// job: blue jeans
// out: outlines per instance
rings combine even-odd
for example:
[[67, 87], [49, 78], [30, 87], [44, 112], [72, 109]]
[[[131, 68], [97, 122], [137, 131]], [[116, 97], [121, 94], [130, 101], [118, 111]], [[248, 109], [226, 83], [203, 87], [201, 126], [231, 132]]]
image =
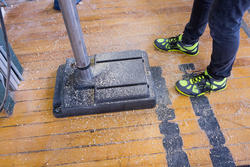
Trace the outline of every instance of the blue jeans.
[[[60, 10], [59, 4], [58, 0], [54, 0], [54, 7], [52, 7], [56, 10]], [[82, 0], [76, 0], [76, 4], [77, 4]]]
[[250, 0], [194, 0], [194, 2], [191, 17], [189, 22], [186, 26], [183, 35], [183, 43], [188, 44], [192, 44], [198, 41], [200, 36], [202, 35], [205, 29], [208, 21], [210, 29], [210, 33], [213, 39], [213, 48], [211, 57], [211, 61], [207, 69], [208, 73], [215, 79], [221, 79], [230, 76], [233, 64], [235, 60], [236, 54], [239, 47], [239, 39], [240, 29], [242, 17], [244, 13], [250, 6]]

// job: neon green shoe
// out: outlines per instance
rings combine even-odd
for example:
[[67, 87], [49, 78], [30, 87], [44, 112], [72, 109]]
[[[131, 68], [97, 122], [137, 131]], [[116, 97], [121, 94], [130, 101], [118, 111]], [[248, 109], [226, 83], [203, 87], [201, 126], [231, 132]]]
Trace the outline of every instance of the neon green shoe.
[[191, 45], [186, 45], [182, 43], [182, 34], [175, 37], [167, 38], [161, 38], [157, 39], [154, 41], [154, 45], [158, 50], [165, 51], [176, 51], [184, 53], [191, 56], [195, 56], [197, 55], [199, 51], [198, 50], [199, 44], [197, 41], [195, 44]]
[[203, 95], [208, 92], [215, 91], [223, 90], [226, 88], [227, 78], [221, 79], [222, 80], [217, 80], [211, 77], [207, 72], [207, 69], [206, 71], [200, 74], [191, 74], [191, 77], [187, 79], [180, 80], [176, 82], [176, 90], [182, 94], [186, 96], [194, 97]]

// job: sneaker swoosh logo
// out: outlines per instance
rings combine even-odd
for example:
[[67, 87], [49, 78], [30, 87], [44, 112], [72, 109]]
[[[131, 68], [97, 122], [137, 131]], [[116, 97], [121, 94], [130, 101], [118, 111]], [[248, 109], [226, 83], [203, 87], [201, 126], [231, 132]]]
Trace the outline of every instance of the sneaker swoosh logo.
[[224, 84], [226, 80], [226, 78], [224, 79], [223, 80], [218, 82], [216, 81], [213, 82], [213, 84], [220, 85]]
[[196, 52], [198, 48], [197, 47], [198, 43], [192, 46], [182, 46], [178, 44], [177, 45], [179, 49], [183, 51], [187, 51]]

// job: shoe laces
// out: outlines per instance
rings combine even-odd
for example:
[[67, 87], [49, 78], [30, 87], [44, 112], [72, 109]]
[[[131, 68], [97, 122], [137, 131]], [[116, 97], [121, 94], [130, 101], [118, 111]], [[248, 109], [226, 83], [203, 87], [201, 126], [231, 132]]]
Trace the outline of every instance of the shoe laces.
[[175, 46], [179, 40], [179, 34], [178, 36], [172, 37], [168, 39], [169, 45], [171, 46]]
[[[208, 91], [212, 90], [211, 86], [212, 84], [209, 76], [204, 74], [206, 73], [204, 72], [197, 71], [193, 72], [190, 76], [190, 80], [191, 80], [193, 84], [197, 84], [197, 87], [202, 90], [206, 89]], [[206, 83], [208, 82], [209, 84]]]
[[205, 79], [207, 79], [205, 74], [204, 73], [196, 74], [198, 73], [194, 73], [190, 75], [192, 75], [191, 81], [192, 80], [193, 83], [197, 83], [203, 81]]

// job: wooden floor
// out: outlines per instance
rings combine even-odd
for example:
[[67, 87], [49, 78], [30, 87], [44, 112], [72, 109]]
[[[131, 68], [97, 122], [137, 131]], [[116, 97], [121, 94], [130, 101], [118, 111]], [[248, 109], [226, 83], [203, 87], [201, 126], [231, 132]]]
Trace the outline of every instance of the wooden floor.
[[[55, 119], [52, 113], [52, 105], [56, 71], [59, 65], [65, 63], [66, 58], [73, 56], [61, 14], [52, 9], [53, 0], [42, 0], [22, 3], [7, 10], [6, 21], [10, 42], [24, 69], [24, 80], [20, 85], [19, 90], [15, 92], [16, 103], [13, 116], [6, 118], [0, 118], [0, 167], [19, 166], [29, 167], [48, 166], [69, 166], [82, 167], [141, 166], [168, 166], [167, 162], [170, 162], [171, 153], [163, 144], [164, 136], [160, 130], [159, 125], [163, 125], [155, 109], [142, 110]], [[182, 32], [185, 25], [188, 21], [192, 6], [192, 0], [125, 0], [121, 1], [113, 0], [84, 0], [78, 7], [81, 23], [84, 34], [88, 52], [92, 55], [99, 53], [138, 49], [147, 51], [151, 66], [160, 66], [162, 70], [162, 75], [165, 79], [171, 102], [167, 107], [174, 109], [175, 117], [170, 123], [177, 123], [179, 130], [179, 134], [183, 142], [182, 149], [188, 157], [188, 163], [192, 166], [212, 166], [211, 150], [214, 146], [208, 139], [208, 132], [200, 127], [199, 120], [200, 116], [195, 113], [190, 98], [182, 96], [176, 92], [174, 86], [176, 81], [182, 77], [183, 73], [179, 70], [178, 66], [187, 63], [194, 63], [197, 70], [205, 69], [210, 60], [211, 48], [211, 39], [208, 28], [200, 40], [200, 54], [195, 57], [191, 57], [177, 53], [164, 53], [155, 50], [152, 45], [153, 40], [160, 37], [168, 37]], [[226, 90], [219, 93], [213, 93], [206, 95], [208, 99], [226, 142], [223, 146], [228, 149], [236, 165], [245, 165], [250, 164], [250, 54], [250, 39], [242, 29], [241, 32], [241, 43], [235, 64]]]

